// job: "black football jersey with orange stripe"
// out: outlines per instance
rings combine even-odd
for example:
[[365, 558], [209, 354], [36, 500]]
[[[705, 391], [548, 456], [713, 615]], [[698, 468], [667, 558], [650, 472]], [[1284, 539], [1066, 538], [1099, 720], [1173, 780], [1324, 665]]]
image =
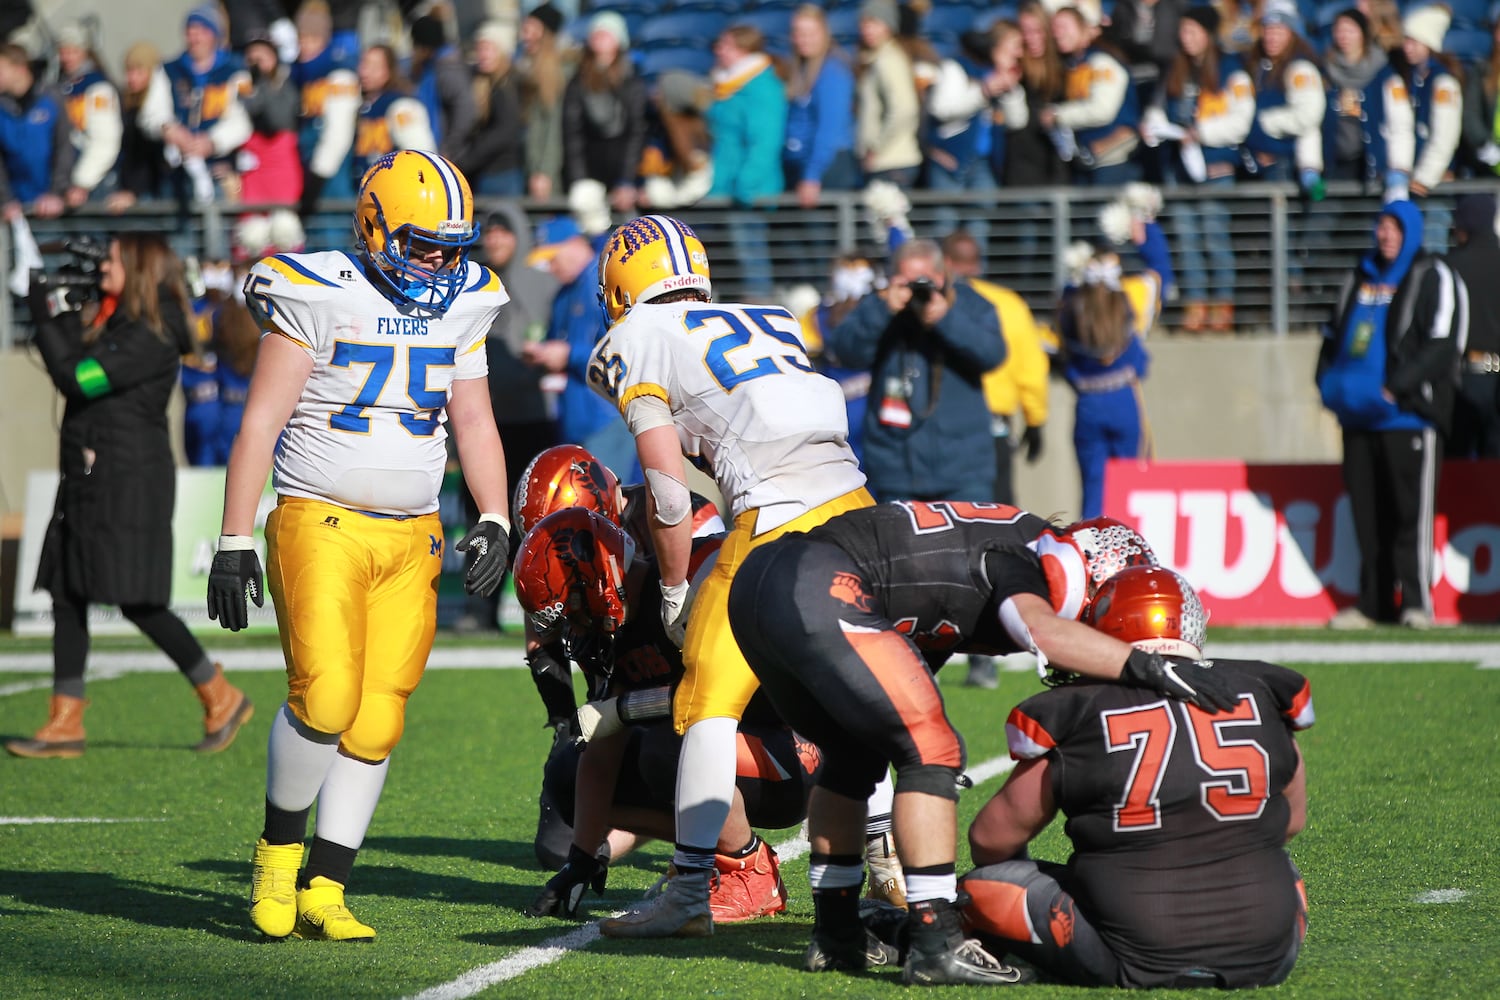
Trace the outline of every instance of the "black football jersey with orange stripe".
[[1033, 593], [1046, 598], [1049, 592], [1040, 559], [1026, 547], [1050, 525], [1044, 519], [1010, 506], [996, 503], [900, 501], [841, 514], [809, 532], [808, 539], [837, 545], [853, 559], [876, 606], [934, 662], [950, 652], [1010, 653], [1019, 651], [997, 618], [999, 601], [1018, 593]]
[[1309, 682], [1291, 669], [1256, 661], [1214, 660], [1214, 670], [1236, 680], [1242, 698], [1234, 711], [1215, 715], [1147, 690], [1085, 680], [1031, 697], [1013, 710], [1006, 726], [1012, 755], [1019, 760], [1048, 756], [1053, 795], [1075, 850], [1068, 864], [1079, 885], [1075, 895], [1106, 942], [1142, 982], [1198, 964], [1217, 971], [1277, 965], [1285, 954], [1297, 907], [1295, 882], [1283, 847], [1290, 809], [1283, 792], [1298, 765], [1293, 733], [1314, 721]]

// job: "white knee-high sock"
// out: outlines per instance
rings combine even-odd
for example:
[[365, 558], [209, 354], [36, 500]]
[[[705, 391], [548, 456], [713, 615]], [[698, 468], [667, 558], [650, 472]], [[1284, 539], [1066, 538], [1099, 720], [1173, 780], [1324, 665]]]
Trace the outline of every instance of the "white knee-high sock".
[[892, 811], [895, 789], [891, 772], [887, 769], [885, 774], [867, 801], [867, 817], [866, 834], [871, 837], [889, 832], [891, 828]]
[[696, 723], [686, 731], [680, 753], [676, 805], [676, 835], [678, 844], [697, 849], [689, 856], [680, 848], [673, 857], [680, 867], [702, 867], [703, 859], [697, 856], [706, 849], [710, 859], [730, 810], [735, 786], [737, 720], [730, 718], [711, 718]]
[[285, 702], [273, 721], [268, 740], [267, 773], [267, 798], [275, 808], [297, 813], [309, 808], [317, 798], [329, 768], [337, 752], [339, 734], [326, 734], [311, 729], [295, 718]]
[[383, 790], [389, 764], [389, 757], [377, 763], [370, 763], [339, 753], [332, 762], [318, 797], [315, 831], [316, 837], [353, 849], [360, 848]]

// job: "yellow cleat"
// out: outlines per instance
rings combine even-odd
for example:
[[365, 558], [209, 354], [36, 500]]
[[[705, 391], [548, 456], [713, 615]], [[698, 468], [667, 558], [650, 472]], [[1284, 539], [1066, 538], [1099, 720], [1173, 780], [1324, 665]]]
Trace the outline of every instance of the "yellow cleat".
[[297, 918], [296, 880], [301, 864], [303, 848], [302, 844], [272, 845], [260, 838], [255, 848], [252, 873], [251, 918], [256, 928], [268, 937], [280, 939], [292, 933]]
[[298, 890], [296, 894], [296, 935], [302, 939], [348, 941], [369, 941], [375, 937], [374, 929], [360, 922], [344, 904], [344, 885], [322, 876], [315, 876], [306, 889]]

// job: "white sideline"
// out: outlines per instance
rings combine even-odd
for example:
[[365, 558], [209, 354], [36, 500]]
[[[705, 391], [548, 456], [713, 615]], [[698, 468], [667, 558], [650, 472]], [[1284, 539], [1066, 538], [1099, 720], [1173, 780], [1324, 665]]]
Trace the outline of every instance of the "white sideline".
[[165, 817], [144, 818], [62, 817], [18, 817], [0, 816], [0, 826], [17, 825], [72, 824], [101, 824], [167, 822]]
[[[579, 928], [548, 940], [539, 945], [525, 948], [493, 963], [473, 969], [451, 981], [431, 987], [404, 1000], [465, 1000], [494, 985], [516, 978], [525, 973], [558, 961], [569, 953], [587, 947], [600, 937], [598, 921], [592, 921]], [[1011, 770], [1015, 763], [1008, 757], [995, 757], [965, 770], [975, 788]], [[782, 863], [805, 855], [811, 846], [805, 838], [800, 836], [773, 847]]]

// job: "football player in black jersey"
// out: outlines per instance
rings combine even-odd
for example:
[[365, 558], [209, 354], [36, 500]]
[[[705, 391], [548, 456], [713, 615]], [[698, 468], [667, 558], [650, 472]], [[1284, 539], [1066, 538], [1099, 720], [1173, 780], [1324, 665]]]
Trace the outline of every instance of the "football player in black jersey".
[[[592, 699], [577, 711], [577, 727], [586, 749], [564, 740], [547, 761], [543, 791], [573, 830], [566, 862], [527, 912], [533, 915], [573, 916], [586, 886], [602, 891], [606, 864], [629, 848], [638, 836], [673, 840], [677, 764], [682, 740], [670, 724], [672, 694], [684, 671], [680, 650], [668, 638], [655, 602], [660, 600], [656, 564], [636, 551], [631, 536], [607, 518], [580, 507], [568, 507], [544, 517], [525, 537], [514, 562], [517, 597], [540, 636], [558, 636], [589, 679]], [[731, 814], [721, 833], [715, 860], [717, 879], [708, 899], [715, 923], [735, 923], [786, 910], [785, 893], [775, 853], [751, 828], [783, 828], [801, 822], [819, 760], [817, 749], [787, 729], [762, 696], [751, 702], [737, 736], [737, 787]], [[721, 536], [695, 539], [690, 570], [697, 571], [717, 554]], [[607, 836], [611, 848], [601, 857]]]
[[[594, 511], [621, 525], [644, 557], [651, 557], [653, 545], [645, 516], [644, 485], [621, 487], [615, 474], [589, 451], [572, 443], [548, 448], [532, 459], [518, 480], [512, 511], [519, 540], [547, 515], [569, 507]], [[554, 730], [553, 753], [569, 754], [576, 703], [570, 663], [560, 640], [541, 642], [528, 619], [524, 625], [527, 663], [547, 714], [546, 725]], [[539, 818], [534, 843], [537, 859], [545, 869], [558, 869], [564, 864], [572, 838], [571, 822], [564, 818], [564, 807], [552, 798], [553, 787], [544, 782], [539, 799]], [[724, 532], [725, 526], [713, 502], [697, 494], [692, 494], [694, 535], [699, 538]]]
[[[1306, 906], [1301, 880], [1283, 846], [1305, 823], [1305, 774], [1293, 733], [1314, 722], [1309, 685], [1299, 673], [1263, 662], [1214, 660], [1214, 673], [1230, 682], [1237, 701], [1230, 711], [1214, 714], [1143, 688], [1078, 680], [1026, 700], [1012, 712], [1006, 726], [1012, 755], [1020, 762], [996, 796], [984, 806], [968, 832], [977, 869], [963, 879], [968, 923], [986, 945], [1018, 955], [1058, 980], [1079, 985], [1232, 988], [1277, 985], [1292, 971], [1306, 929]], [[1124, 571], [1104, 584], [1084, 618], [1102, 630], [1141, 648], [1198, 658], [1207, 617], [1189, 583], [1162, 567]], [[1075, 851], [1066, 865], [1027, 860], [1025, 846], [1061, 810]]]
[[902, 974], [908, 983], [1008, 984], [1024, 978], [963, 935], [956, 901], [957, 781], [965, 762], [964, 743], [947, 718], [933, 673], [952, 652], [1035, 652], [1040, 663], [1150, 686], [1162, 694], [1214, 707], [1234, 705], [1233, 693], [1206, 666], [1140, 651], [1075, 620], [1102, 579], [1129, 565], [1155, 563], [1143, 538], [1125, 525], [1105, 519], [1035, 535], [1028, 548], [1017, 543], [1032, 515], [998, 503], [896, 502], [843, 514], [804, 534], [790, 535], [750, 552], [736, 579], [728, 606], [736, 639], [779, 715], [823, 750], [824, 762], [809, 807], [815, 926], [805, 963], [809, 970], [862, 968], [869, 948], [857, 911], [865, 799], [886, 766], [897, 769], [893, 830], [907, 882], [912, 944]]

